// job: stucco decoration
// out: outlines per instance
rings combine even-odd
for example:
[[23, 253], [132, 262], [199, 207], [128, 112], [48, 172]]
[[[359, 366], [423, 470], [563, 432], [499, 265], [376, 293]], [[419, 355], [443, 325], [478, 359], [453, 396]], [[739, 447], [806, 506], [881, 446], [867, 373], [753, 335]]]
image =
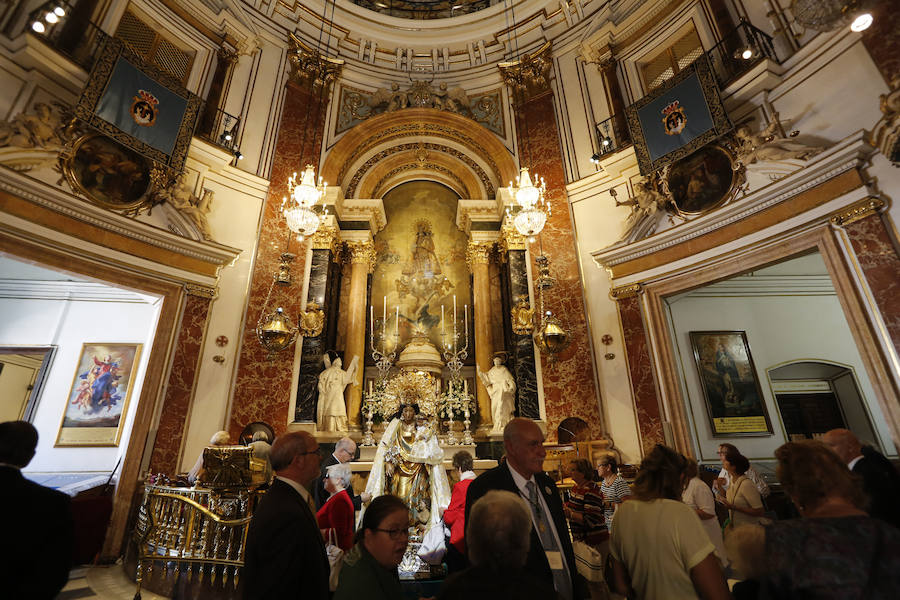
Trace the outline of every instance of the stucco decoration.
[[880, 95], [880, 106], [883, 116], [874, 127], [869, 142], [885, 155], [884, 156], [896, 166], [900, 166], [900, 77], [896, 77], [891, 84], [891, 91], [887, 94]]
[[381, 88], [372, 92], [346, 87], [341, 87], [338, 115], [335, 127], [335, 135], [344, 132], [374, 115], [412, 108], [432, 108], [461, 115], [475, 121], [500, 136], [505, 136], [505, 127], [503, 113], [500, 109], [501, 97], [500, 89], [470, 96], [461, 87], [448, 87], [445, 82], [435, 85], [430, 82], [413, 80], [409, 85], [403, 86], [395, 82], [387, 88]]

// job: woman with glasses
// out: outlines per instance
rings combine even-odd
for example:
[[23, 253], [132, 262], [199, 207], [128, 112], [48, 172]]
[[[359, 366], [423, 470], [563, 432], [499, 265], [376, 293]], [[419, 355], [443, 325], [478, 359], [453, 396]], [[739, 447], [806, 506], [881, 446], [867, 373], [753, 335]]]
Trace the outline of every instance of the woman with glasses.
[[399, 498], [392, 495], [382, 495], [372, 501], [363, 516], [361, 525], [356, 534], [356, 543], [344, 559], [339, 578], [339, 584], [332, 600], [401, 600], [402, 594], [397, 568], [403, 557], [407, 547], [409, 533], [410, 515], [407, 505]]

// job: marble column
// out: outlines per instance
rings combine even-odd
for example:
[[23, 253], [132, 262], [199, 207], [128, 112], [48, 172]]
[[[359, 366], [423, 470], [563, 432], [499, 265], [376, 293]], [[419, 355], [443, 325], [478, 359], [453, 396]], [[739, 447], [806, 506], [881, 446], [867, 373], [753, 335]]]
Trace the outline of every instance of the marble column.
[[[492, 356], [494, 351], [491, 330], [492, 308], [490, 296], [490, 273], [489, 268], [491, 256], [493, 249], [493, 242], [480, 242], [470, 241], [467, 248], [467, 263], [473, 276], [473, 316], [476, 364], [485, 374], [492, 366]], [[476, 399], [481, 420], [480, 425], [484, 427], [492, 425], [490, 397], [483, 383], [477, 377], [476, 386]]]
[[895, 349], [900, 353], [900, 258], [893, 238], [885, 221], [889, 217], [883, 212], [887, 206], [882, 198], [872, 197], [850, 207], [841, 214], [832, 218], [832, 223], [844, 229], [850, 242]]
[[354, 382], [347, 386], [345, 393], [350, 431], [359, 431], [361, 427], [359, 416], [363, 387], [363, 381], [366, 346], [366, 335], [368, 276], [374, 269], [376, 255], [373, 242], [369, 240], [355, 240], [346, 242], [347, 258], [351, 264], [346, 317], [346, 339], [344, 355], [344, 367], [347, 368], [354, 356], [359, 356], [359, 363]]
[[552, 215], [548, 218], [538, 243], [531, 246], [532, 260], [539, 250], [549, 257], [551, 273], [557, 282], [554, 288], [545, 294], [545, 309], [558, 316], [570, 334], [571, 345], [552, 363], [542, 354], [542, 382], [549, 440], [556, 440], [558, 424], [565, 418], [575, 416], [590, 424], [592, 439], [601, 439], [604, 435], [592, 351], [585, 310], [584, 293], [572, 217], [566, 194], [566, 177], [550, 79], [552, 75], [552, 51], [549, 43], [514, 66], [500, 66], [505, 82], [512, 88], [518, 120], [520, 164], [544, 178], [547, 188], [546, 197], [552, 205]]
[[311, 240], [312, 254], [307, 289], [306, 310], [322, 309], [325, 313], [325, 322], [321, 331], [316, 335], [305, 335], [302, 339], [301, 360], [294, 416], [294, 422], [315, 422], [318, 397], [318, 376], [324, 368], [323, 357], [326, 350], [334, 346], [334, 332], [337, 322], [337, 309], [341, 283], [340, 266], [336, 262], [336, 229], [330, 227], [318, 230]]
[[623, 338], [631, 383], [642, 450], [645, 455], [657, 444], [665, 444], [660, 406], [653, 374], [646, 328], [640, 305], [641, 288], [638, 284], [615, 289], [609, 294], [617, 304], [623, 331]]
[[162, 473], [173, 476], [177, 473], [180, 453], [194, 391], [194, 384], [201, 357], [201, 351], [211, 303], [216, 294], [215, 290], [191, 286], [187, 290], [180, 327], [172, 361], [172, 366], [167, 383], [164, 401], [149, 467], [152, 473]]
[[[510, 368], [516, 380], [516, 400], [517, 416], [540, 419], [540, 410], [537, 383], [534, 344], [530, 332], [518, 334], [509, 327], [509, 340], [507, 350], [510, 354]], [[527, 269], [527, 256], [524, 238], [513, 231], [504, 231], [499, 247], [505, 258], [506, 264], [504, 286], [508, 289], [509, 307], [504, 307], [503, 319], [511, 319], [510, 311], [521, 299], [530, 303], [530, 288]]]
[[280, 305], [294, 322], [302, 304], [300, 282], [284, 290], [274, 290], [269, 306], [264, 306], [273, 275], [278, 270], [281, 253], [288, 251], [305, 257], [308, 241], [301, 244], [291, 239], [281, 211], [282, 198], [288, 193], [287, 178], [308, 163], [318, 162], [325, 118], [309, 123], [311, 132], [304, 132], [307, 115], [319, 100], [319, 92], [293, 79], [287, 84], [271, 173], [269, 190], [263, 210], [259, 240], [248, 297], [244, 330], [233, 394], [229, 431], [234, 439], [249, 422], [262, 421], [273, 427], [277, 436], [284, 432], [293, 415], [289, 414], [295, 350], [292, 346], [270, 358], [258, 340], [255, 330], [258, 319], [264, 310], [270, 311]]

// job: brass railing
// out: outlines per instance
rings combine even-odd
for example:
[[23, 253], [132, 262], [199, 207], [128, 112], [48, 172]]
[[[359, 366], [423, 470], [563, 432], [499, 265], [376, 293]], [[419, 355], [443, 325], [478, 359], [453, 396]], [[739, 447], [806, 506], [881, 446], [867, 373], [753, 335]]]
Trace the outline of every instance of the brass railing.
[[155, 568], [162, 568], [167, 576], [172, 571], [176, 578], [184, 574], [189, 583], [195, 575], [201, 584], [208, 574], [214, 586], [221, 578], [221, 586], [230, 584], [237, 588], [243, 562], [247, 531], [257, 499], [258, 492], [244, 488], [235, 490], [216, 490], [146, 485], [133, 536], [137, 546], [137, 588], [135, 599], [140, 599], [140, 590], [145, 579], [149, 581]]

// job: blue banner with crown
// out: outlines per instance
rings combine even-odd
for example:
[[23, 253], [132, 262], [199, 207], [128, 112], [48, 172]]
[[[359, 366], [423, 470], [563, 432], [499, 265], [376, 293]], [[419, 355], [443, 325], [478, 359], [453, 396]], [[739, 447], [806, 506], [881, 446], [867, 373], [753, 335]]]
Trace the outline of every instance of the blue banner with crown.
[[183, 88], [173, 76], [153, 65], [148, 64], [130, 50], [118, 38], [109, 38], [101, 52], [75, 109], [75, 114], [93, 128], [125, 146], [158, 163], [175, 171], [182, 170], [199, 113], [201, 99]]
[[627, 108], [626, 115], [641, 174], [646, 175], [693, 152], [733, 128], [719, 97], [718, 88], [705, 55], [647, 95]]

